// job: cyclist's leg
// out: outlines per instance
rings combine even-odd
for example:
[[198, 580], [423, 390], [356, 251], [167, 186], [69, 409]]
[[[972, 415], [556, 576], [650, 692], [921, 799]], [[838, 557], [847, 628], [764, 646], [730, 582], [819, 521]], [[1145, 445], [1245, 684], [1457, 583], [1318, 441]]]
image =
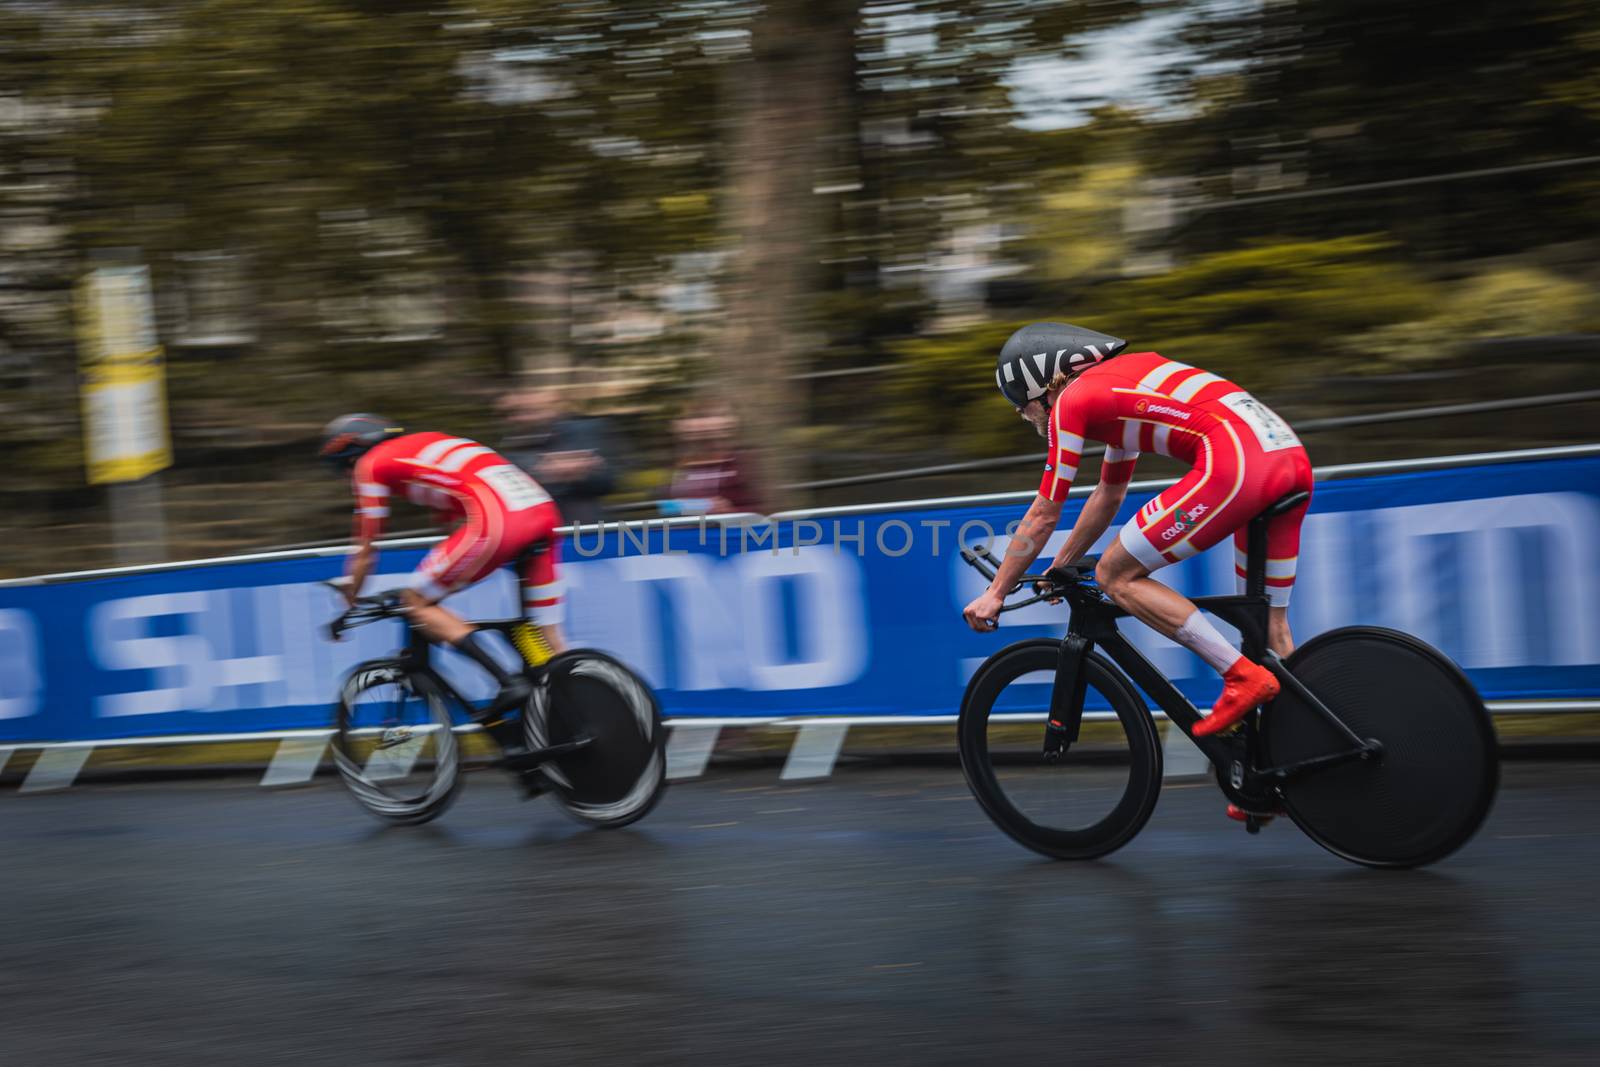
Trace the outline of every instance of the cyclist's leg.
[[530, 663], [538, 664], [567, 648], [562, 628], [565, 610], [563, 587], [558, 574], [559, 556], [559, 539], [554, 532], [562, 523], [561, 517], [553, 502], [531, 509], [526, 530], [533, 551], [524, 550], [519, 576], [523, 613], [527, 621], [527, 632], [517, 634], [519, 650]]
[[1151, 577], [1150, 568], [1131, 554], [1121, 541], [1114, 541], [1102, 555], [1096, 569], [1096, 580], [1112, 601], [1149, 627], [1174, 640], [1184, 623], [1197, 610], [1193, 602], [1175, 590]]
[[[1270, 601], [1267, 646], [1281, 657], [1286, 657], [1293, 652], [1295, 646], [1288, 619], [1288, 606], [1295, 580], [1302, 524], [1309, 505], [1309, 499], [1295, 508], [1270, 519], [1267, 528], [1266, 591]], [[1311, 464], [1303, 449], [1297, 449], [1292, 464], [1294, 481], [1278, 495], [1298, 491], [1313, 491], [1313, 478]], [[1236, 588], [1241, 594], [1245, 589], [1248, 540], [1248, 525], [1236, 531], [1234, 536]]]
[[445, 597], [482, 579], [507, 561], [508, 523], [504, 513], [473, 513], [448, 539], [436, 546], [420, 564], [403, 596], [410, 609], [410, 619], [430, 641], [447, 644], [482, 667], [499, 684], [499, 691], [485, 712], [491, 718], [522, 704], [532, 690], [526, 679], [502, 666], [476, 628], [438, 602]]
[[1189, 600], [1148, 576], [1160, 567], [1186, 559], [1214, 545], [1244, 525], [1272, 500], [1276, 483], [1292, 481], [1289, 464], [1266, 456], [1226, 423], [1210, 438], [1194, 471], [1140, 510], [1124, 527], [1114, 548], [1104, 556], [1096, 575], [1115, 603], [1200, 656], [1222, 676], [1225, 686], [1209, 717], [1194, 727], [1197, 735], [1216, 733], [1239, 721], [1250, 709], [1274, 697], [1279, 685], [1271, 673], [1242, 655]]
[[454, 645], [473, 630], [458, 614], [437, 603], [473, 581], [485, 554], [493, 549], [491, 534], [481, 517], [474, 515], [428, 553], [412, 576], [401, 598], [410, 609], [410, 620], [430, 641]]
[[1239, 518], [1242, 459], [1235, 437], [1228, 436], [1225, 449], [1208, 443], [1193, 470], [1140, 509], [1123, 527], [1118, 538], [1102, 556], [1096, 572], [1097, 580], [1112, 600], [1148, 626], [1192, 649], [1222, 675], [1239, 656], [1220, 636], [1189, 599], [1150, 576], [1159, 569], [1192, 556], [1226, 535]]

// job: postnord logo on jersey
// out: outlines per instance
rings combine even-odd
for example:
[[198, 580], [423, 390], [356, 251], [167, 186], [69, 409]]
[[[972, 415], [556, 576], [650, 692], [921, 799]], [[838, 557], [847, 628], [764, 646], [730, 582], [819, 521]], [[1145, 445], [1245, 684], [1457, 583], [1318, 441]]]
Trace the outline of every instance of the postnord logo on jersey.
[[1151, 404], [1148, 400], [1140, 399], [1135, 406], [1136, 412], [1142, 414], [1146, 413], [1171, 416], [1186, 421], [1190, 419], [1192, 413], [1166, 405], [1158, 404]]

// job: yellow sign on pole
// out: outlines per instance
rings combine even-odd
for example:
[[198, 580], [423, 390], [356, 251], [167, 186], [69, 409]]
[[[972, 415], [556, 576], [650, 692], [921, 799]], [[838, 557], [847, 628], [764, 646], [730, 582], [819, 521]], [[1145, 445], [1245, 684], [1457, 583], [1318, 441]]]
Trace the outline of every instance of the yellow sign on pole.
[[77, 295], [81, 389], [88, 479], [91, 484], [134, 481], [172, 465], [164, 373], [164, 353], [157, 339], [148, 269], [142, 266], [98, 268], [81, 279]]

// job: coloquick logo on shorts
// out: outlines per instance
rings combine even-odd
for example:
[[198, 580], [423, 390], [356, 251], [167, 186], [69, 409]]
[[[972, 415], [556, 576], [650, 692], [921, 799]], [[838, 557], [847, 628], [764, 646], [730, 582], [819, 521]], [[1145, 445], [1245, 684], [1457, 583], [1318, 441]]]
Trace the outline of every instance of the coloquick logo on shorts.
[[1204, 504], [1196, 504], [1187, 513], [1179, 509], [1175, 515], [1175, 520], [1172, 526], [1162, 532], [1161, 536], [1164, 541], [1168, 541], [1192, 526], [1201, 515], [1210, 508]]

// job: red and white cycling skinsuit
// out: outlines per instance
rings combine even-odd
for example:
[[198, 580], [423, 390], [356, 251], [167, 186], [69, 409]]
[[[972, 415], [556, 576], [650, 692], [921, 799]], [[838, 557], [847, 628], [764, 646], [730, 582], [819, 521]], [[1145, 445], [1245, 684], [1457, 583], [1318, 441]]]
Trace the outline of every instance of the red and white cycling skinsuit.
[[364, 454], [354, 467], [357, 539], [372, 540], [382, 533], [392, 497], [399, 495], [431, 510], [441, 523], [460, 518], [462, 524], [424, 558], [409, 585], [433, 601], [478, 581], [522, 555], [529, 547], [545, 541], [546, 550], [531, 553], [521, 578], [525, 613], [536, 624], [558, 624], [562, 617], [561, 587], [556, 575], [558, 552], [554, 531], [561, 525], [560, 513], [547, 492], [526, 473], [493, 450], [467, 439], [434, 432], [407, 434], [381, 443]]
[[[1100, 481], [1113, 485], [1128, 483], [1140, 452], [1155, 452], [1191, 464], [1192, 471], [1139, 510], [1122, 528], [1119, 541], [1150, 571], [1186, 559], [1234, 534], [1236, 575], [1244, 581], [1248, 522], [1272, 503], [1290, 492], [1312, 489], [1312, 466], [1297, 436], [1281, 418], [1239, 386], [1208, 372], [1148, 352], [1122, 354], [1091, 367], [1072, 380], [1053, 406], [1048, 436], [1049, 452], [1039, 495], [1058, 502], [1066, 500], [1086, 439], [1107, 444]], [[1268, 521], [1266, 586], [1272, 605], [1287, 606], [1295, 575], [1301, 525], [1309, 501]]]

